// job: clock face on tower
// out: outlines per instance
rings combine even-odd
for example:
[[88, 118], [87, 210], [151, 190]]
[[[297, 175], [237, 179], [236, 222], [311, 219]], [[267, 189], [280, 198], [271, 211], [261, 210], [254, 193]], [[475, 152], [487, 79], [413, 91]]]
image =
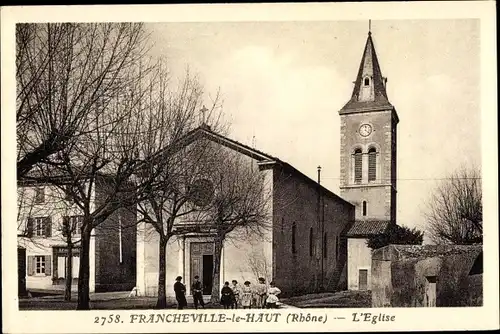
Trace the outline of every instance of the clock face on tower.
[[372, 129], [371, 125], [367, 124], [364, 124], [360, 126], [359, 131], [360, 135], [364, 137], [366, 137], [370, 135], [372, 131]]

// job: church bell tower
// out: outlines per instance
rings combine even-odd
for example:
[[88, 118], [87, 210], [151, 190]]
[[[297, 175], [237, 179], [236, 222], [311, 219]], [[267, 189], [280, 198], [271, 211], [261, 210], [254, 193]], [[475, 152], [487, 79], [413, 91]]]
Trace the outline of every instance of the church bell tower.
[[371, 33], [369, 31], [351, 98], [339, 112], [341, 128], [341, 170], [340, 191], [342, 197], [356, 206], [356, 220], [375, 220], [396, 222], [396, 191], [397, 126], [399, 119], [395, 108], [388, 100], [386, 89], [387, 79], [382, 76]]

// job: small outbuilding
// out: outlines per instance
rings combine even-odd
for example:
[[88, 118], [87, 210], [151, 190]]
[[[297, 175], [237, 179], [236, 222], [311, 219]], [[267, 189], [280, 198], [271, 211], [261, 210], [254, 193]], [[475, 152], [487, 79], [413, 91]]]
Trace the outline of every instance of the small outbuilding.
[[483, 286], [482, 277], [482, 245], [388, 245], [372, 252], [372, 307], [445, 307], [468, 306], [481, 306]]

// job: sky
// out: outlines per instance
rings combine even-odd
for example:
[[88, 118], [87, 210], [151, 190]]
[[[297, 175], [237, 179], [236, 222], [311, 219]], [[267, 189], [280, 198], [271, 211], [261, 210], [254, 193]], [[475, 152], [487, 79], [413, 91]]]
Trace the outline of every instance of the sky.
[[[205, 89], [204, 99], [208, 106], [218, 89], [222, 94], [224, 120], [230, 123], [229, 137], [268, 153], [288, 162], [313, 179], [317, 178], [317, 165], [322, 166], [322, 184], [339, 195], [340, 137], [339, 110], [350, 98], [368, 32], [368, 21], [231, 22], [173, 23], [148, 23], [146, 27], [151, 33], [153, 44], [152, 54], [166, 57], [173, 77], [182, 77], [187, 67], [198, 76]], [[372, 21], [371, 31], [383, 76], [388, 78], [387, 91], [390, 102], [396, 107], [400, 120], [398, 127], [398, 185], [397, 210], [398, 224], [425, 229], [423, 213], [431, 191], [440, 180], [461, 165], [481, 165], [480, 60], [480, 39], [479, 20], [424, 20]]]

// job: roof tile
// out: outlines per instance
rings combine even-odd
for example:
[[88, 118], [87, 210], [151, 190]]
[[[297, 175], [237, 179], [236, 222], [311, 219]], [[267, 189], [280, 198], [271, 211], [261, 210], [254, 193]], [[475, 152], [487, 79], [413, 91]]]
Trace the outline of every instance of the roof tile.
[[364, 221], [358, 220], [353, 225], [347, 233], [347, 237], [363, 237], [380, 234], [384, 233], [391, 222], [388, 220], [379, 221], [381, 220], [368, 220]]

